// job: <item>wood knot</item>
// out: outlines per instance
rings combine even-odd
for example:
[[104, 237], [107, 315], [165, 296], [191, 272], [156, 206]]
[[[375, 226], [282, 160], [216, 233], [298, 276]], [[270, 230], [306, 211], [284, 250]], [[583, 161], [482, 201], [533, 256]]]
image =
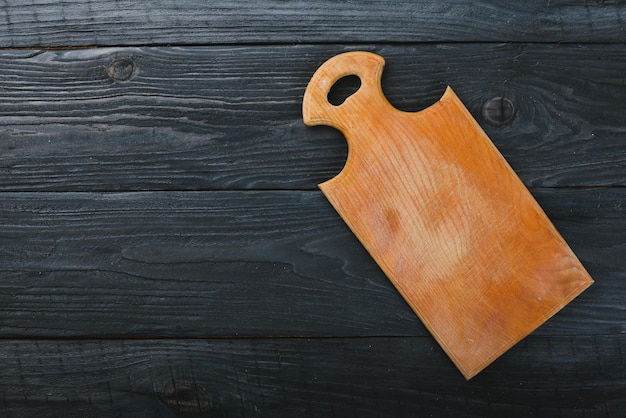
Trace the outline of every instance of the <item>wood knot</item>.
[[173, 379], [165, 385], [158, 395], [161, 400], [169, 406], [185, 414], [196, 414], [206, 412], [212, 404], [210, 395], [206, 389], [189, 380], [183, 379]]
[[136, 65], [133, 59], [125, 57], [114, 59], [109, 65], [107, 69], [107, 75], [112, 79], [119, 82], [127, 81], [131, 79], [134, 75], [136, 71]]
[[503, 97], [494, 97], [486, 102], [483, 106], [482, 113], [485, 120], [494, 125], [499, 126], [506, 125], [512, 121], [516, 113], [516, 109], [512, 101]]

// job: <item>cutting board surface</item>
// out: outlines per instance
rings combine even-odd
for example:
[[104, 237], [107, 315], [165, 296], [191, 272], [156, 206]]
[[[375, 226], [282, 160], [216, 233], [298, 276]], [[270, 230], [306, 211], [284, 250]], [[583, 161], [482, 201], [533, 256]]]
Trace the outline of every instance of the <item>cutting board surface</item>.
[[[319, 186], [324, 194], [466, 378], [471, 378], [553, 315], [590, 285], [593, 281], [532, 196], [452, 90], [448, 88], [438, 103], [420, 112], [408, 113], [393, 108], [384, 96], [380, 83], [384, 62], [383, 57], [367, 52], [350, 52], [331, 58], [319, 68], [310, 81], [304, 96], [303, 114], [306, 125], [328, 125], [339, 129], [347, 139], [349, 150], [347, 163], [340, 174]], [[328, 103], [328, 91], [339, 79], [349, 75], [357, 75], [361, 81], [361, 87], [339, 106]]]

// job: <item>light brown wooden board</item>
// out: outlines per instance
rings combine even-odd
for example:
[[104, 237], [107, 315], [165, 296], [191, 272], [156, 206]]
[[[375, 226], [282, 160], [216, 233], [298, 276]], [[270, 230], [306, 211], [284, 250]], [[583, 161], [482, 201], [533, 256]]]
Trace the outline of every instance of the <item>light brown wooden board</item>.
[[[466, 378], [471, 378], [566, 305], [593, 282], [589, 275], [529, 192], [452, 90], [448, 88], [439, 102], [420, 112], [408, 113], [393, 108], [385, 98], [380, 83], [384, 62], [383, 57], [367, 52], [349, 52], [332, 58], [322, 65], [313, 76], [305, 92], [303, 103], [304, 122], [308, 125], [330, 125], [342, 131], [348, 141], [349, 151], [347, 163], [339, 176], [319, 185], [322, 191]], [[340, 78], [354, 74], [362, 80], [359, 89], [339, 105], [329, 104], [328, 91]]]

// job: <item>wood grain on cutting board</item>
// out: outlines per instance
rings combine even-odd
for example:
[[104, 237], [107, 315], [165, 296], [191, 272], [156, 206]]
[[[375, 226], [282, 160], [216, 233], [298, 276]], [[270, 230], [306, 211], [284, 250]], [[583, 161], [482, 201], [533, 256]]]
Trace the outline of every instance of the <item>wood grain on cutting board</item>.
[[[471, 378], [509, 348], [544, 322], [592, 283], [592, 279], [521, 181], [450, 88], [436, 104], [418, 113], [401, 112], [390, 105], [382, 93], [380, 82], [384, 61], [382, 57], [368, 52], [349, 52], [331, 58], [314, 74], [305, 94], [303, 108], [305, 123], [333, 125], [345, 134], [349, 148], [348, 160], [342, 172], [334, 178], [320, 185], [322, 191], [451, 358], [466, 378]], [[357, 75], [361, 81], [359, 89], [339, 105], [330, 104], [326, 97], [334, 83], [347, 75]]]

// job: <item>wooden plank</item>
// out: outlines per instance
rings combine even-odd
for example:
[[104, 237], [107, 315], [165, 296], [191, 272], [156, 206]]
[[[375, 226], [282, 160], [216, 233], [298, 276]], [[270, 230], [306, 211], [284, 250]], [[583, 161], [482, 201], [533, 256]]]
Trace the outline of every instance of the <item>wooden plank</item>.
[[189, 0], [165, 1], [153, 0], [138, 2], [126, 0], [68, 0], [61, 2], [42, 0], [34, 2], [13, 2], [0, 8], [0, 47], [165, 44], [336, 42], [396, 42], [453, 41], [624, 42], [625, 5], [618, 1], [589, 1], [561, 0], [553, 1], [531, 0], [524, 2], [489, 0], [458, 0], [443, 4], [434, 0], [385, 2], [381, 1], [354, 2], [321, 0], [313, 1], [294, 1], [264, 0], [244, 4], [225, 1], [200, 2]]
[[[408, 46], [281, 46], [186, 48], [122, 48], [63, 51], [1, 51], [0, 60], [2, 97], [0, 112], [0, 190], [21, 191], [49, 190], [60, 191], [264, 189], [315, 189], [317, 184], [339, 173], [347, 156], [345, 139], [332, 128], [306, 128], [302, 122], [301, 103], [304, 89], [315, 69], [329, 57], [349, 49], [371, 49], [388, 59], [382, 86], [391, 103], [403, 110], [419, 110], [437, 101], [450, 84], [528, 186], [626, 185], [626, 148], [624, 144], [626, 85], [624, 80], [626, 52], [622, 45], [437, 44]], [[509, 102], [514, 107], [511, 120], [500, 109]]]
[[[3, 193], [0, 200], [0, 333], [5, 336], [37, 337], [118, 336], [152, 337], [253, 336], [424, 336], [428, 333], [320, 192], [248, 192], [56, 193]], [[597, 283], [537, 331], [537, 335], [583, 335], [624, 333], [626, 261], [624, 256], [626, 239], [625, 188], [602, 188], [594, 189], [537, 189], [533, 193]]]
[[283, 339], [108, 341], [0, 341], [0, 355], [5, 361], [0, 387], [4, 417], [56, 417], [60, 416], [137, 417], [199, 416], [258, 417], [357, 417], [440, 416], [471, 417], [498, 416], [549, 416], [590, 417], [622, 416], [626, 410], [626, 335], [612, 336], [577, 336], [530, 338], [509, 352], [473, 380], [466, 383], [430, 338]]

